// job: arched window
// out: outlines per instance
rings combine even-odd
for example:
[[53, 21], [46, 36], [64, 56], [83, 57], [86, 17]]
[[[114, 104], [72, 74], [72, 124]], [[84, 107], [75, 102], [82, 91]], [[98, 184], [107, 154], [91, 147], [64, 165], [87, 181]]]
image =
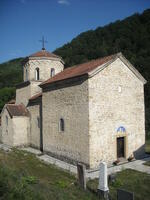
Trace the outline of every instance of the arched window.
[[35, 78], [37, 80], [39, 80], [40, 79], [39, 68], [36, 68], [36, 69], [35, 73], [36, 71]]
[[65, 128], [64, 119], [62, 117], [59, 122], [59, 131], [63, 132]]
[[8, 116], [6, 114], [6, 124], [8, 127]]
[[28, 78], [28, 72], [26, 68], [25, 70], [25, 79], [27, 82]]
[[51, 68], [50, 76], [53, 77], [55, 74], [55, 69], [53, 68]]
[[40, 128], [40, 117], [38, 116], [37, 118], [38, 128]]

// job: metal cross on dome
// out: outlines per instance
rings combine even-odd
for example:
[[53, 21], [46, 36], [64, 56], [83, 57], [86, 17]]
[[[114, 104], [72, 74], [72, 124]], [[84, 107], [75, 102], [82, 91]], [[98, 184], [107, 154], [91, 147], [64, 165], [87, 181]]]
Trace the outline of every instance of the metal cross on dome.
[[42, 36], [42, 40], [40, 40], [38, 41], [42, 43], [42, 50], [45, 50], [45, 43], [49, 42], [45, 40], [44, 37], [45, 36]]

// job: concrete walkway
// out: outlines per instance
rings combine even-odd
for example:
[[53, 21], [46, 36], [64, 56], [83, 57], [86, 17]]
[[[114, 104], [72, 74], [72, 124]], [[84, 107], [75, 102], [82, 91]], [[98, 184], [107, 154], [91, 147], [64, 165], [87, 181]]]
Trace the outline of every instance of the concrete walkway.
[[62, 169], [69, 171], [71, 173], [77, 174], [77, 168], [76, 166], [65, 162], [52, 157], [47, 155], [41, 155], [43, 156], [38, 156], [38, 158], [46, 163], [51, 164], [53, 164]]
[[[150, 174], [150, 166], [143, 165], [146, 161], [150, 161], [150, 157], [146, 157], [148, 158], [145, 158], [141, 160], [135, 160], [131, 162], [127, 162], [127, 163], [116, 166], [114, 166], [108, 167], [108, 175], [121, 171], [125, 169], [131, 169], [136, 170], [142, 172], [144, 172]], [[99, 170], [97, 169], [95, 170], [87, 170], [87, 177], [91, 179], [98, 178], [99, 176]]]
[[[24, 148], [22, 149], [35, 154], [39, 160], [43, 161], [48, 164], [53, 164], [60, 168], [68, 171], [72, 173], [77, 174], [77, 168], [76, 166], [65, 162], [50, 156], [45, 154], [44, 155], [40, 155], [41, 152], [38, 150], [34, 149], [30, 147], [26, 147], [28, 148]], [[131, 162], [128, 162], [124, 164], [121, 164], [117, 166], [112, 166], [108, 167], [108, 175], [111, 174], [121, 171], [124, 169], [133, 169], [138, 171], [143, 172], [150, 174], [150, 167], [142, 164], [145, 163], [143, 162], [150, 161], [150, 156], [140, 160], [135, 160]], [[90, 179], [98, 178], [99, 176], [99, 169], [94, 169], [96, 170], [86, 170], [86, 177]], [[38, 155], [37, 152], [40, 152]]]
[[42, 152], [40, 150], [30, 147], [23, 147], [19, 149], [25, 151], [26, 151], [36, 155], [42, 155]]
[[11, 151], [11, 147], [7, 145], [0, 143], [0, 149], [1, 149], [7, 152]]

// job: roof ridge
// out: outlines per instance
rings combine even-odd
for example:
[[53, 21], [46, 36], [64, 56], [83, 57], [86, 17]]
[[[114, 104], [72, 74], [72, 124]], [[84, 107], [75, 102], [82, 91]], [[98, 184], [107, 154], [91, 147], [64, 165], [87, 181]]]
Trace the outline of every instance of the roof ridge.
[[43, 87], [43, 85], [45, 85], [62, 80], [79, 76], [84, 75], [88, 73], [93, 70], [99, 66], [100, 66], [105, 63], [117, 57], [118, 55], [119, 54], [115, 54], [111, 55], [95, 59], [91, 60], [87, 62], [72, 66], [67, 68], [61, 72], [57, 74], [53, 77], [43, 82], [38, 86]]
[[96, 61], [109, 57], [114, 57], [122, 55], [122, 53], [115, 53], [117, 54], [113, 54], [108, 56], [100, 57], [95, 59], [89, 60], [86, 62], [77, 64], [66, 68], [65, 70], [68, 68], [77, 67], [82, 65], [85, 64]]

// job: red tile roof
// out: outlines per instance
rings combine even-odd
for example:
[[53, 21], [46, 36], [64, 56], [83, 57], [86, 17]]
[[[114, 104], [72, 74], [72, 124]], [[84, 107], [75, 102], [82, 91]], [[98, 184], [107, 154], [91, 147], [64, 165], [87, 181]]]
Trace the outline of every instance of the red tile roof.
[[41, 87], [45, 85], [49, 85], [48, 84], [62, 80], [63, 80], [75, 77], [83, 75], [88, 73], [101, 65], [106, 63], [111, 60], [116, 56], [116, 54], [114, 55], [109, 56], [102, 58], [101, 58], [94, 60], [81, 64], [73, 66], [74, 67], [67, 68], [63, 71], [57, 74], [53, 77], [47, 80], [40, 84]]
[[29, 100], [30, 101], [34, 100], [42, 96], [42, 92], [40, 93], [39, 93], [31, 97]]
[[6, 104], [6, 108], [8, 111], [11, 117], [16, 116], [29, 116], [29, 113], [25, 106], [22, 104], [18, 105], [10, 104]]
[[45, 50], [40, 50], [42, 51], [39, 51], [30, 55], [29, 57], [50, 57], [61, 58], [61, 57], [49, 52]]

